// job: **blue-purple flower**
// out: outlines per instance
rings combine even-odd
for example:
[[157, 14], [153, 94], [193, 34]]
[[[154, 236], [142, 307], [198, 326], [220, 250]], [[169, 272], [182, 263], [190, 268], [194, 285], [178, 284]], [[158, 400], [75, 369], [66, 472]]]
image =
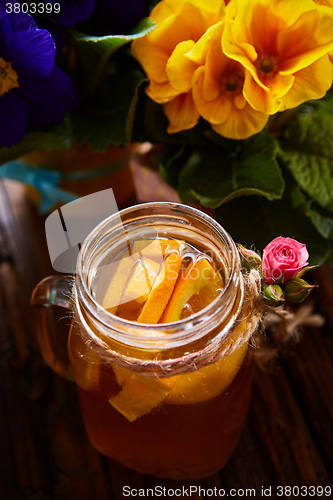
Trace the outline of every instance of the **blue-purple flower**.
[[21, 13], [6, 13], [4, 6], [5, 2], [0, 0], [0, 143], [6, 146], [11, 146], [19, 142], [24, 136], [29, 125], [38, 126], [48, 126], [63, 122], [65, 112], [75, 107], [75, 96], [72, 81], [64, 72], [55, 65], [55, 45], [53, 39], [48, 31], [37, 27], [35, 22], [30, 15]]

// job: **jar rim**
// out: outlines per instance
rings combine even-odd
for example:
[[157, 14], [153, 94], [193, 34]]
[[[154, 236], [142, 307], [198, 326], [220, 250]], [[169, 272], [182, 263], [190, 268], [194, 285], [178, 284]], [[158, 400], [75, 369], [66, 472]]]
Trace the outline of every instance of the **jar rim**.
[[[243, 287], [243, 282], [240, 269], [240, 258], [236, 245], [227, 231], [215, 220], [205, 213], [193, 207], [184, 204], [171, 202], [149, 202], [135, 205], [124, 209], [105, 219], [90, 232], [83, 243], [77, 259], [76, 284], [76, 305], [78, 309], [82, 300], [86, 310], [97, 320], [99, 328], [103, 328], [103, 333], [106, 334], [108, 329], [113, 333], [109, 336], [131, 346], [139, 347], [138, 342], [145, 340], [144, 347], [149, 348], [147, 341], [153, 345], [165, 338], [165, 334], [169, 335], [167, 345], [163, 348], [170, 348], [172, 343], [183, 343], [187, 340], [191, 342], [196, 339], [197, 330], [202, 328], [202, 319], [212, 316], [224, 307], [223, 298], [228, 295], [238, 273], [241, 291], [241, 296], [239, 310], [242, 305], [244, 292]], [[179, 212], [196, 218], [208, 225], [227, 243], [231, 252], [231, 271], [225, 286], [215, 299], [203, 309], [185, 318], [174, 322], [153, 324], [135, 322], [119, 317], [103, 308], [101, 304], [94, 298], [83, 275], [84, 261], [90, 249], [89, 244], [102, 233], [109, 224], [136, 211], [145, 210], [151, 208], [164, 210], [169, 209], [175, 213]], [[142, 335], [148, 329], [156, 335], [147, 337]]]

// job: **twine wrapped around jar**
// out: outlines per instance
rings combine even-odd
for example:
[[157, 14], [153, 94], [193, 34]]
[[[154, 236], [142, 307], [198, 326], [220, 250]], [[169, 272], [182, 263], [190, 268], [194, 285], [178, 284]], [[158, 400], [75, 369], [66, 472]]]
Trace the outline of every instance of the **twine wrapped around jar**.
[[[261, 369], [265, 369], [267, 363], [276, 356], [281, 345], [291, 340], [295, 341], [299, 340], [302, 327], [306, 326], [319, 327], [323, 325], [324, 319], [320, 314], [313, 314], [313, 302], [308, 302], [299, 307], [296, 311], [292, 311], [281, 306], [276, 307], [265, 304], [261, 291], [261, 275], [257, 269], [253, 269], [248, 273], [244, 275], [245, 294], [243, 308], [241, 315], [241, 321], [247, 321], [248, 329], [241, 333], [233, 344], [229, 344], [223, 352], [223, 355], [231, 354], [236, 349], [251, 338], [253, 339], [252, 345], [255, 349], [254, 356], [257, 364]], [[239, 330], [240, 326], [236, 324], [234, 330]]]
[[[261, 277], [260, 273], [257, 269], [253, 269], [244, 275], [244, 287], [245, 291], [243, 307], [241, 313], [240, 319], [235, 325], [232, 334], [235, 340], [227, 345], [221, 351], [221, 357], [230, 354], [246, 342], [253, 338], [252, 346], [256, 348], [254, 354], [258, 367], [263, 368], [277, 353], [280, 345], [291, 340], [297, 341], [300, 337], [301, 328], [304, 326], [312, 326], [319, 327], [323, 325], [324, 319], [320, 314], [313, 314], [313, 302], [306, 303], [299, 307], [295, 312], [280, 306], [276, 307], [265, 304], [261, 291]], [[263, 331], [269, 332], [264, 336]], [[243, 328], [246, 321], [247, 327]]]
[[257, 269], [253, 269], [248, 273], [243, 275], [244, 281], [244, 297], [243, 306], [239, 318], [237, 319], [230, 335], [230, 340], [220, 351], [220, 357], [229, 355], [250, 339], [256, 331], [262, 318], [263, 308], [263, 304], [261, 298], [261, 275]]

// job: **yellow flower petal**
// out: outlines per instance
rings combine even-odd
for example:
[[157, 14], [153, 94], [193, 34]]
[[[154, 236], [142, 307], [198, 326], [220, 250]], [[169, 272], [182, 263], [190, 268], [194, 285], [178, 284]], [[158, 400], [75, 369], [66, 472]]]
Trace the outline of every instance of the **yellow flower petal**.
[[273, 12], [280, 17], [286, 21], [289, 26], [295, 22], [304, 11], [310, 10], [314, 8], [314, 0], [308, 0], [296, 1], [296, 2], [288, 0], [264, 0], [270, 5]]
[[[165, 113], [169, 119], [169, 134], [194, 127], [199, 118], [199, 114], [194, 104], [192, 94], [193, 79], [195, 72], [204, 61], [211, 36], [211, 27], [223, 21], [225, 13], [225, 4], [223, 0], [161, 0], [154, 8], [151, 13], [151, 17], [157, 25], [155, 29], [146, 36], [132, 44], [133, 54], [143, 66], [149, 78], [150, 82], [146, 90], [147, 95], [156, 102], [164, 104]], [[195, 44], [200, 40], [199, 44], [195, 48]]]
[[222, 26], [223, 26], [223, 22], [219, 22], [214, 25], [208, 28], [207, 30], [195, 44], [192, 49], [187, 52], [186, 56], [194, 62], [200, 65], [204, 64], [207, 53], [210, 46], [211, 40], [216, 37], [216, 33], [220, 31]]
[[206, 30], [207, 26], [202, 12], [195, 6], [190, 3], [185, 3], [181, 8], [178, 14], [169, 17], [155, 28], [148, 36], [151, 43], [158, 46], [170, 56], [178, 43], [187, 40], [197, 41]]
[[258, 49], [262, 44], [267, 46], [273, 35], [277, 30], [276, 26], [277, 22], [276, 17], [272, 15], [268, 2], [255, 0], [252, 2], [249, 0], [242, 2], [235, 1], [236, 6], [234, 14], [236, 17], [234, 21], [230, 19], [230, 14], [222, 38], [222, 44], [223, 50], [227, 56], [237, 61], [245, 67], [252, 75], [258, 85], [264, 89], [269, 90], [261, 80], [256, 65], [258, 58]]
[[197, 64], [188, 59], [185, 55], [195, 44], [191, 39], [178, 44], [174, 50], [167, 63], [166, 73], [171, 85], [179, 92], [184, 93], [189, 91], [192, 86], [192, 81], [194, 73], [197, 68]]
[[326, 6], [332, 8], [333, 8], [333, 0], [313, 0], [320, 5]]
[[[281, 0], [269, 0], [272, 9], [275, 13], [283, 18], [287, 22], [289, 26], [295, 23], [299, 16], [303, 14], [304, 12], [318, 8], [314, 5], [318, 0], [303, 0], [299, 1]], [[322, 9], [326, 8], [320, 7]]]
[[218, 125], [212, 125], [212, 128], [219, 134], [225, 137], [233, 139], [246, 139], [262, 130], [266, 124], [269, 116], [254, 110], [247, 104], [244, 109], [240, 110], [235, 107], [232, 108], [228, 118], [225, 122]]
[[295, 107], [308, 100], [313, 99], [318, 99], [324, 96], [329, 88], [331, 87], [333, 80], [333, 68], [328, 56], [324, 56], [313, 64], [295, 73], [295, 80], [293, 85], [289, 92], [283, 98], [283, 102], [282, 109], [287, 109]]
[[193, 101], [192, 92], [187, 92], [189, 93], [179, 95], [174, 99], [164, 105], [164, 110], [167, 117], [169, 121], [169, 126], [167, 130], [170, 134], [193, 128], [197, 123], [199, 119], [199, 114]]
[[[289, 0], [232, 0], [227, 8], [227, 22], [222, 38], [222, 47], [227, 56], [239, 62], [247, 70], [244, 88], [244, 96], [251, 106], [258, 111], [269, 114], [277, 112], [282, 107], [282, 99], [290, 90], [294, 82], [294, 74], [311, 65], [333, 49], [333, 16], [328, 7], [319, 6], [311, 0], [305, 0], [301, 2], [293, 2]], [[295, 88], [288, 102], [304, 101], [302, 96], [307, 94], [306, 88], [297, 99]], [[310, 84], [309, 94], [313, 95]], [[324, 95], [322, 90], [317, 95]]]
[[205, 74], [203, 88], [203, 93], [205, 100], [210, 101], [217, 99], [221, 92], [223, 86], [223, 82], [221, 82], [221, 76], [224, 72], [229, 60], [222, 52], [221, 39], [224, 26], [221, 22], [216, 28], [214, 32], [214, 37], [210, 42], [206, 57]]
[[243, 91], [243, 95], [250, 105], [256, 110], [266, 114], [274, 114], [280, 110], [282, 103], [282, 97], [287, 94], [294, 82], [294, 75], [288, 75], [284, 76], [278, 75], [275, 76], [273, 82], [270, 86], [269, 91], [265, 90], [258, 85], [249, 71], [245, 71], [245, 79]]
[[[223, 0], [188, 0], [192, 3], [198, 7], [202, 13], [206, 23], [206, 27], [210, 26], [216, 23], [224, 18], [225, 14], [225, 5]], [[186, 2], [187, 0], [181, 0]]]
[[223, 0], [162, 0], [156, 5], [150, 14], [150, 16], [154, 21], [158, 23], [164, 20], [171, 15], [178, 14], [184, 4], [185, 3], [189, 3], [197, 7], [204, 12], [208, 23], [211, 21], [211, 17], [214, 16], [214, 18], [218, 16], [223, 16], [225, 7]]
[[183, 4], [182, 0], [165, 0], [157, 3], [151, 12], [150, 16], [156, 23], [160, 23], [169, 17], [177, 13]]
[[333, 17], [321, 12], [317, 10], [313, 10], [302, 14], [296, 23], [280, 33], [278, 44], [278, 48], [281, 60], [279, 64], [279, 70], [280, 74], [292, 74], [310, 65], [324, 55], [333, 48]]
[[152, 80], [146, 89], [147, 95], [153, 100], [158, 103], [165, 103], [171, 100], [180, 93], [172, 87], [168, 81], [160, 84], [153, 81]]
[[225, 121], [229, 115], [231, 110], [231, 105], [229, 101], [224, 94], [213, 100], [206, 100], [204, 92], [204, 87], [205, 69], [203, 68], [199, 68], [196, 74], [195, 81], [193, 89], [193, 98], [200, 115], [212, 124], [218, 124]]
[[148, 78], [157, 82], [158, 83], [162, 83], [168, 81], [168, 78], [166, 72], [166, 66], [168, 59], [168, 55], [159, 48], [151, 43], [147, 36], [142, 38], [134, 41], [132, 45], [132, 52], [134, 56], [140, 63], [143, 67], [147, 74]]
[[246, 107], [247, 103], [245, 99], [242, 95], [238, 94], [240, 95], [235, 96], [234, 101], [234, 105], [240, 110], [244, 109]]

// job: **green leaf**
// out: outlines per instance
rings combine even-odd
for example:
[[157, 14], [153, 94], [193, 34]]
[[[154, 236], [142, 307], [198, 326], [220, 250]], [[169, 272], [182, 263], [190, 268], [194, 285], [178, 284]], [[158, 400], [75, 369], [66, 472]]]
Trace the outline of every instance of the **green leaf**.
[[41, 150], [46, 150], [69, 149], [72, 144], [72, 130], [68, 116], [62, 124], [53, 128], [48, 131], [38, 132], [31, 132], [27, 133], [21, 142], [17, 145], [10, 147], [0, 147], [0, 165], [19, 157], [32, 151]]
[[323, 100], [319, 102], [318, 109], [316, 110], [316, 114], [319, 115], [328, 114], [332, 114], [333, 116], [333, 99], [332, 97], [326, 100]]
[[78, 61], [78, 70], [80, 84], [88, 93], [92, 93], [99, 84], [103, 76], [105, 69], [110, 58], [114, 52], [130, 42], [144, 36], [154, 29], [155, 25], [151, 18], [146, 18], [141, 21], [132, 34], [124, 35], [90, 36], [74, 31], [72, 33], [73, 41], [76, 48], [76, 54]]
[[323, 215], [320, 209], [316, 209], [311, 205], [308, 209], [309, 216], [312, 222], [320, 234], [326, 239], [333, 239], [333, 216]]
[[327, 114], [319, 115], [308, 115], [304, 114], [299, 116], [291, 122], [285, 132], [282, 142], [282, 146], [281, 157], [283, 162], [291, 172], [294, 178], [301, 188], [314, 200], [322, 207], [333, 212], [333, 116]]
[[186, 149], [184, 145], [180, 146], [175, 146], [167, 148], [167, 150], [162, 153], [159, 166], [159, 171], [163, 179], [174, 188], [177, 189], [179, 173], [181, 170], [185, 160], [187, 157], [185, 150]]
[[292, 202], [292, 195], [293, 187], [287, 184], [286, 190], [282, 199], [275, 201], [268, 201], [261, 197], [245, 197], [234, 200], [227, 204], [221, 206], [216, 212], [217, 218], [223, 227], [228, 231], [235, 241], [242, 243], [246, 247], [254, 247], [260, 251], [274, 238], [281, 235], [291, 237], [301, 242], [306, 244], [310, 255], [310, 265], [321, 264], [329, 258], [333, 249], [333, 245], [332, 241], [326, 240], [317, 232], [310, 219], [303, 210], [294, 208]]
[[[118, 48], [136, 39], [144, 36], [150, 32], [155, 28], [155, 24], [151, 18], [144, 18], [137, 26], [132, 34], [126, 35], [117, 35], [95, 36], [86, 35], [73, 30], [72, 35], [76, 43], [79, 51], [89, 50], [90, 56], [93, 54], [98, 57], [103, 56], [109, 56]], [[91, 49], [94, 52], [90, 52]]]
[[309, 266], [303, 267], [299, 273], [297, 273], [296, 278], [301, 278], [308, 272], [317, 268], [318, 268], [318, 265], [312, 265], [314, 266]]
[[141, 84], [146, 81], [146, 76], [138, 69], [134, 69], [129, 67], [118, 75], [114, 75], [110, 74], [103, 82], [99, 89], [98, 93], [82, 106], [78, 112], [71, 115], [74, 139], [78, 143], [87, 142], [93, 150], [105, 151], [110, 144], [121, 146], [132, 142], [132, 134], [133, 124], [138, 95], [138, 91]]
[[216, 208], [236, 197], [247, 195], [259, 195], [271, 200], [282, 198], [284, 187], [284, 181], [276, 159], [278, 148], [277, 142], [269, 135], [262, 133], [242, 143], [242, 146], [237, 155], [237, 149], [231, 152], [213, 145], [207, 148], [194, 151], [180, 174], [178, 190], [182, 198], [186, 200], [193, 196], [204, 206]]

